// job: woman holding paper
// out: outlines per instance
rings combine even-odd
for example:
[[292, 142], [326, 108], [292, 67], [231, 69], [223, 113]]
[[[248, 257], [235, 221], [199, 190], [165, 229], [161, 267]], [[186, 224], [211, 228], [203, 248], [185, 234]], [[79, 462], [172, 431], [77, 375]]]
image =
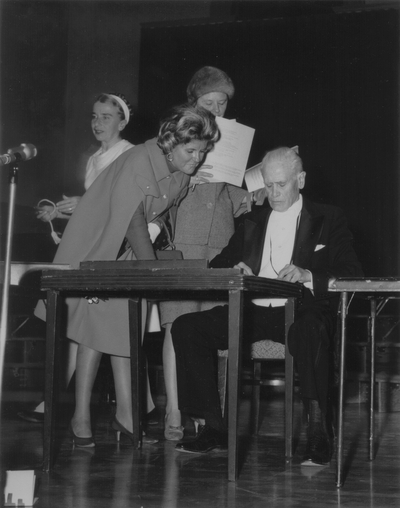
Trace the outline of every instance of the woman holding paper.
[[[182, 251], [184, 259], [213, 259], [227, 244], [234, 231], [234, 218], [249, 210], [251, 202], [251, 194], [241, 188], [224, 183], [210, 183], [209, 180], [213, 175], [205, 170], [211, 167], [204, 165], [191, 180], [189, 192], [178, 208], [174, 241], [176, 248]], [[167, 398], [164, 435], [167, 440], [180, 440], [183, 436], [183, 428], [177, 398], [175, 354], [171, 336], [171, 327], [174, 320], [180, 315], [212, 308], [219, 303], [210, 301], [181, 301], [179, 302], [162, 302], [160, 306], [161, 316], [161, 323], [165, 328], [163, 351], [164, 374]], [[225, 72], [214, 67], [206, 66], [197, 71], [191, 79], [187, 88], [187, 98], [189, 103], [199, 109], [206, 109], [219, 118], [224, 116], [229, 100], [233, 97], [235, 89], [232, 81]]]

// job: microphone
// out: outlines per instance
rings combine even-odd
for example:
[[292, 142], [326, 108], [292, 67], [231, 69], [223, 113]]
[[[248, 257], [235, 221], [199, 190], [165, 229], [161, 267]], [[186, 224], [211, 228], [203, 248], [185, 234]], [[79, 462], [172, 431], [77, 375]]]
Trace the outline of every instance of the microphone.
[[22, 143], [20, 146], [9, 149], [6, 154], [0, 156], [0, 166], [9, 164], [15, 161], [22, 161], [29, 160], [33, 158], [37, 155], [37, 150], [35, 146], [31, 144]]

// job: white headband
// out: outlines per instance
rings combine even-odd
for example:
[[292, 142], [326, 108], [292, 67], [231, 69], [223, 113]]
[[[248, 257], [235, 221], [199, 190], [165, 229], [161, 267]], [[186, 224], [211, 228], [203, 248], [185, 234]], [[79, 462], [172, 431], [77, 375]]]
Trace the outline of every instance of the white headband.
[[130, 112], [125, 102], [119, 97], [113, 94], [106, 94], [116, 100], [121, 106], [124, 113], [126, 122], [129, 123], [130, 116]]

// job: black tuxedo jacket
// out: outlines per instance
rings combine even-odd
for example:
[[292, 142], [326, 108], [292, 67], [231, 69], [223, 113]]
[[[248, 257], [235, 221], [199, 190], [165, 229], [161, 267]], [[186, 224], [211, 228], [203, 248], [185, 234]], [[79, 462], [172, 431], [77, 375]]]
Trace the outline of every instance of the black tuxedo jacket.
[[[346, 218], [340, 208], [329, 205], [317, 204], [303, 198], [303, 205], [298, 228], [296, 234], [292, 259], [292, 264], [310, 271], [313, 277], [313, 292], [305, 288], [303, 303], [313, 304], [327, 304], [336, 294], [327, 292], [329, 279], [333, 277], [358, 277], [363, 275], [361, 267], [352, 245], [353, 237], [347, 226]], [[272, 209], [264, 207], [245, 215], [243, 221], [231, 238], [227, 246], [210, 263], [210, 268], [227, 268], [232, 267], [242, 261], [251, 268], [254, 274], [258, 275], [261, 265], [264, 243], [269, 219]]]

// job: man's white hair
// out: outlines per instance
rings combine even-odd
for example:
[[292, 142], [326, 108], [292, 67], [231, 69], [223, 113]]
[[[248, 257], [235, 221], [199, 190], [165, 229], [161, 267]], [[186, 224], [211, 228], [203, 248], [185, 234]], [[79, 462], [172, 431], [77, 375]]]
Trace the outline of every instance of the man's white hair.
[[262, 164], [262, 172], [267, 165], [267, 164], [275, 162], [280, 164], [293, 170], [297, 174], [303, 171], [302, 161], [295, 149], [287, 147], [280, 147], [266, 153], [263, 159]]

